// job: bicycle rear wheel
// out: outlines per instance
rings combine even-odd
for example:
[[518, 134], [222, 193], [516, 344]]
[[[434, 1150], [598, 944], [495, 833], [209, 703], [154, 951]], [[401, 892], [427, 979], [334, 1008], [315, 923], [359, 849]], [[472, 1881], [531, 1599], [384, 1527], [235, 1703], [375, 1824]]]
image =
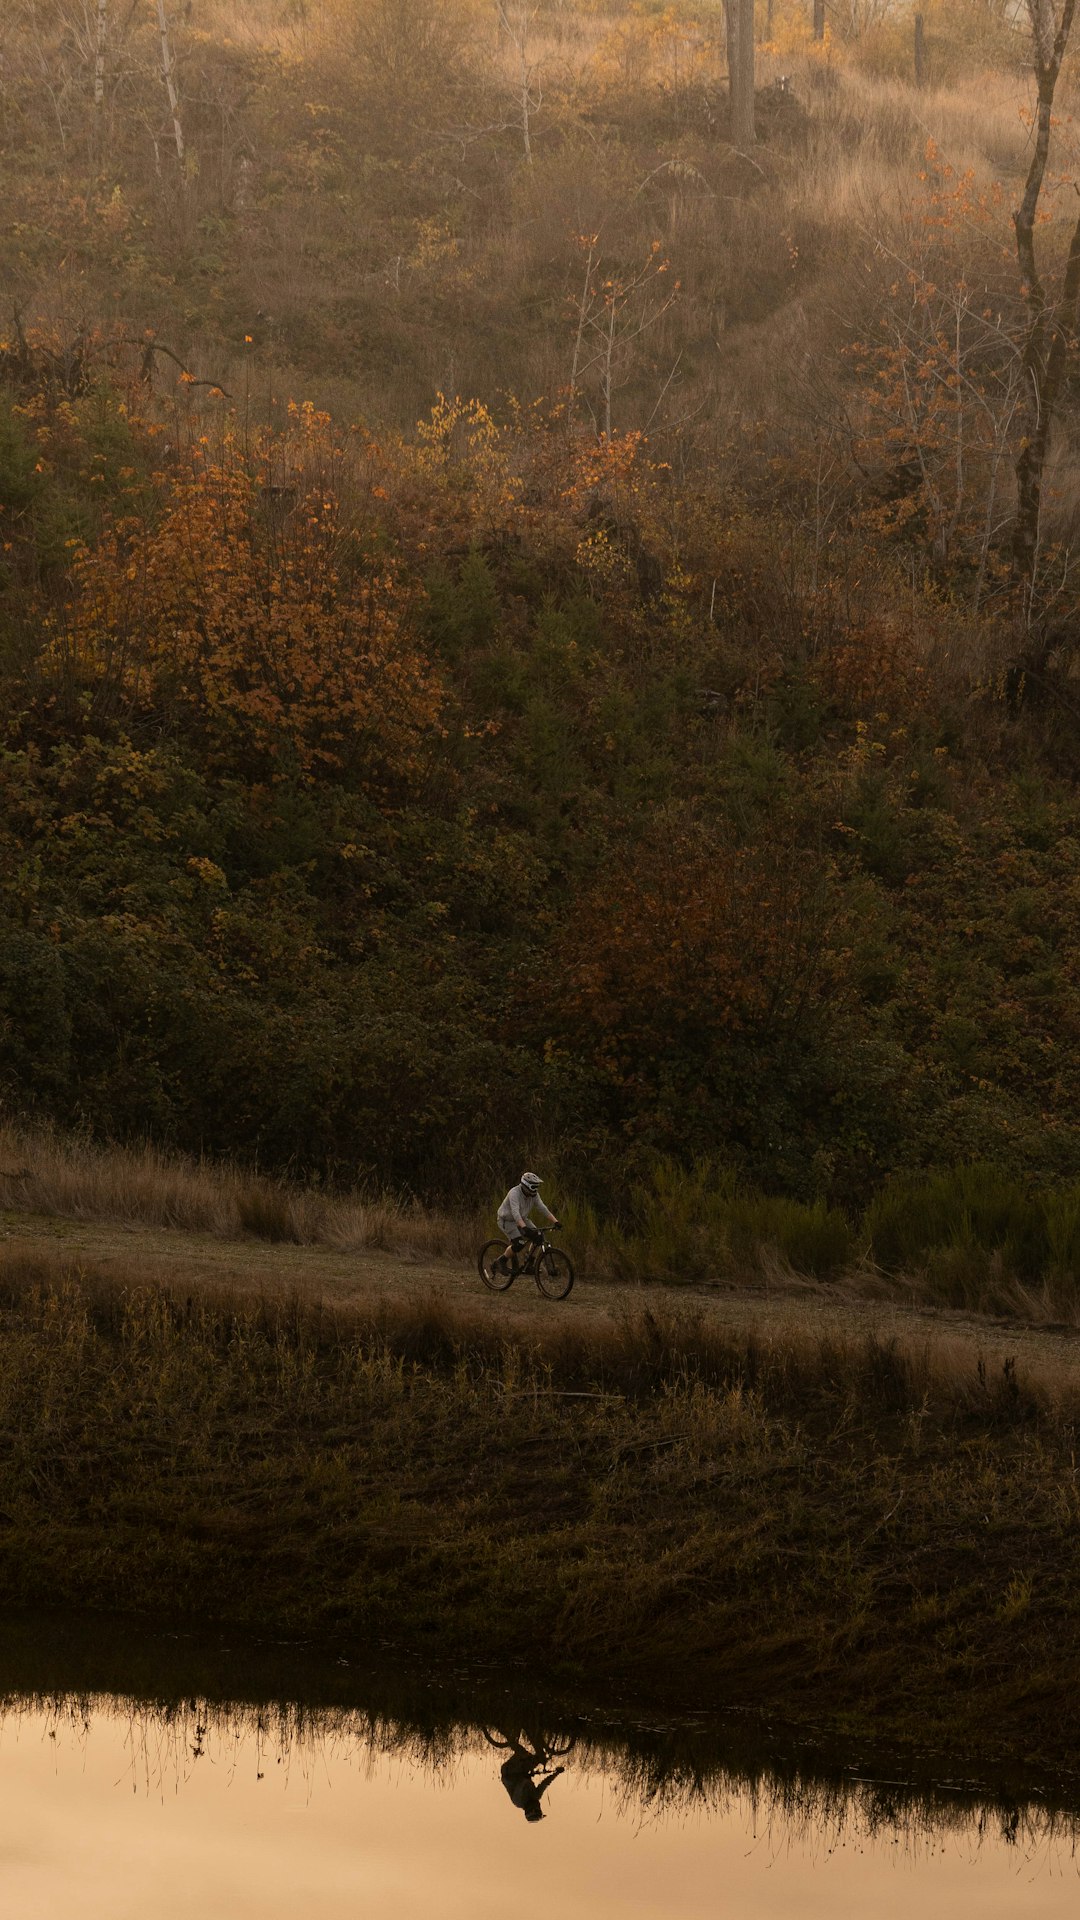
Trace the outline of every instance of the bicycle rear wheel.
[[537, 1287], [545, 1297], [555, 1300], [564, 1299], [569, 1294], [574, 1283], [574, 1269], [568, 1257], [561, 1249], [549, 1248], [537, 1261], [535, 1276]]
[[483, 1282], [491, 1291], [500, 1292], [507, 1290], [512, 1284], [515, 1276], [505, 1241], [497, 1240], [489, 1243], [482, 1249], [478, 1261], [478, 1271]]

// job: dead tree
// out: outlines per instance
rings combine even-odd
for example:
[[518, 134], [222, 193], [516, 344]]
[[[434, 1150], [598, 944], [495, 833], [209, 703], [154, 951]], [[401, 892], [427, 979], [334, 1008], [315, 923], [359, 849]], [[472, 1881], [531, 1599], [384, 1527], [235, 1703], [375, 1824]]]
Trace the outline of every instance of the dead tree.
[[97, 0], [96, 17], [96, 35], [93, 98], [94, 106], [92, 140], [92, 151], [94, 164], [100, 164], [103, 146], [107, 25], [108, 21], [108, 0]]
[[500, 33], [505, 35], [513, 47], [517, 69], [516, 86], [524, 158], [527, 163], [532, 163], [532, 119], [542, 105], [542, 92], [536, 84], [536, 71], [530, 60], [529, 37], [536, 9], [528, 0], [498, 0], [497, 14]]
[[921, 88], [926, 82], [927, 70], [924, 16], [920, 11], [914, 15], [914, 77], [916, 86]]
[[108, 9], [108, 0], [97, 0], [96, 44], [94, 90], [94, 104], [96, 113], [100, 114], [104, 104], [105, 56]]
[[1038, 558], [1043, 480], [1053, 424], [1065, 382], [1074, 341], [1080, 288], [1080, 217], [1073, 227], [1060, 293], [1055, 300], [1048, 292], [1037, 254], [1035, 236], [1047, 166], [1055, 95], [1073, 24], [1077, 0], [1064, 0], [1059, 20], [1053, 0], [1028, 0], [1032, 29], [1034, 71], [1037, 89], [1034, 146], [1022, 199], [1013, 216], [1022, 296], [1028, 313], [1021, 348], [1022, 383], [1019, 444], [1015, 464], [1017, 500], [1012, 559], [1024, 627], [1031, 625]]
[[164, 0], [157, 0], [157, 11], [161, 43], [161, 55], [162, 73], [172, 119], [174, 138], [179, 165], [183, 170], [185, 155], [184, 139], [174, 76], [174, 69]]

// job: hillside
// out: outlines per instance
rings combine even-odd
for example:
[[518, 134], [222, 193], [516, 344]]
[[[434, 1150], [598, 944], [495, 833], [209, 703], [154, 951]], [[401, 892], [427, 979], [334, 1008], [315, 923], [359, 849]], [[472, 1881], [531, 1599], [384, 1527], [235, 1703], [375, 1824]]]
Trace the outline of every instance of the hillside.
[[[6, 719], [0, 774], [0, 1079], [11, 1115], [468, 1205], [528, 1160], [623, 1231], [646, 1229], [658, 1268], [684, 1270], [705, 1205], [798, 1204], [817, 1222], [806, 1265], [843, 1263], [870, 1207], [940, 1169], [979, 1163], [979, 1200], [959, 1181], [937, 1226], [950, 1298], [1080, 1270], [1076, 1113], [1080, 1015], [1070, 372], [1049, 452], [1038, 563], [1019, 600], [1010, 543], [1023, 419], [1025, 300], [1010, 225], [1031, 142], [1023, 43], [993, 14], [929, 14], [930, 86], [911, 85], [902, 22], [819, 46], [780, 8], [759, 62], [761, 139], [749, 157], [729, 145], [719, 35], [686, 11], [553, 5], [532, 16], [526, 53], [483, 12], [386, 0], [355, 12], [193, 3], [173, 31], [181, 136], [165, 113], [153, 22], [131, 13], [94, 99], [96, 44], [63, 5], [40, 6], [5, 26], [1, 142], [14, 197], [0, 245], [0, 286], [14, 315], [0, 349], [0, 655]], [[1069, 209], [1054, 199], [1039, 242], [1056, 286]], [[928, 1254], [891, 1227], [891, 1260]], [[510, 113], [525, 57], [527, 125]]]

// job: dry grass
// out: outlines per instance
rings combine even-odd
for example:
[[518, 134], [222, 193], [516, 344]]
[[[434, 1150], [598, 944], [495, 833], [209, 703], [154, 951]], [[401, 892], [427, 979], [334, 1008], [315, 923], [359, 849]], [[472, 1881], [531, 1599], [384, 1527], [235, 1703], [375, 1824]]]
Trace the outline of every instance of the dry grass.
[[7, 1126], [0, 1129], [0, 1203], [9, 1209], [72, 1219], [200, 1232], [231, 1240], [247, 1235], [264, 1240], [350, 1251], [390, 1249], [438, 1258], [471, 1255], [486, 1234], [477, 1216], [455, 1216], [412, 1208], [389, 1196], [333, 1195], [234, 1167], [183, 1158], [150, 1145], [134, 1147], [107, 1146]]
[[116, 1331], [147, 1314], [175, 1315], [178, 1328], [234, 1324], [327, 1351], [341, 1348], [386, 1351], [408, 1364], [460, 1371], [502, 1393], [596, 1392], [623, 1397], [660, 1392], [753, 1393], [772, 1411], [797, 1409], [824, 1392], [873, 1417], [897, 1414], [942, 1420], [979, 1415], [1068, 1427], [1080, 1419], [1080, 1378], [1069, 1352], [1038, 1341], [1008, 1350], [1008, 1341], [972, 1338], [971, 1329], [875, 1324], [863, 1314], [825, 1319], [802, 1312], [797, 1291], [765, 1320], [713, 1314], [708, 1303], [652, 1300], [644, 1306], [636, 1290], [611, 1314], [570, 1319], [559, 1315], [511, 1320], [493, 1312], [487, 1295], [461, 1299], [430, 1291], [331, 1302], [308, 1289], [238, 1289], [228, 1278], [193, 1288], [176, 1266], [135, 1254], [106, 1262], [63, 1246], [30, 1247], [0, 1244], [0, 1304], [19, 1311], [35, 1302], [80, 1300], [102, 1329]]
[[[614, 273], [638, 265], [658, 239], [682, 285], [678, 303], [627, 362], [618, 424], [682, 438], [681, 422], [747, 412], [781, 426], [790, 416], [792, 367], [833, 362], [835, 320], [860, 329], [874, 299], [866, 264], [878, 240], [897, 241], [931, 138], [957, 171], [1013, 182], [1027, 155], [1026, 78], [1004, 70], [918, 91], [903, 78], [869, 70], [838, 45], [826, 66], [803, 46], [760, 50], [759, 83], [764, 92], [782, 72], [793, 80], [804, 121], [791, 142], [766, 135], [759, 158], [743, 167], [725, 141], [726, 69], [722, 31], [675, 7], [660, 15], [632, 5], [541, 8], [531, 22], [528, 58], [538, 96], [533, 165], [525, 166], [515, 123], [520, 76], [515, 47], [494, 31], [494, 8], [461, 0], [318, 0], [302, 8], [203, 0], [175, 27], [178, 60], [196, 95], [218, 87], [233, 116], [229, 141], [221, 140], [215, 115], [188, 138], [203, 145], [189, 189], [194, 228], [229, 216], [241, 138], [276, 187], [230, 235], [227, 310], [273, 313], [280, 375], [345, 416], [359, 411], [409, 427], [444, 385], [483, 396], [555, 394], [567, 381], [573, 335], [566, 308], [581, 275], [574, 234], [601, 231]], [[372, 192], [362, 245], [355, 207], [316, 190], [297, 158], [306, 150], [307, 102], [323, 102], [332, 146], [350, 179], [363, 175], [388, 88], [363, 67], [363, 36], [401, 33], [411, 14], [441, 16], [468, 75], [469, 104], [447, 102], [430, 73], [417, 76], [420, 106], [389, 131], [402, 204]], [[22, 52], [24, 95], [51, 130], [57, 92], [81, 100], [82, 73], [69, 71], [69, 35], [37, 49], [28, 30]], [[204, 313], [186, 346], [202, 374], [243, 392], [251, 373], [234, 354], [244, 333]], [[149, 100], [160, 88], [151, 22], [140, 18], [131, 76]], [[456, 113], [499, 131], [487, 169], [469, 170], [483, 141], [447, 139]], [[287, 79], [264, 118], [257, 109], [267, 82], [242, 90], [234, 65], [247, 59]], [[132, 203], [147, 193], [142, 144], [111, 160]], [[158, 235], [162, 268], [183, 277], [173, 211]], [[44, 268], [27, 301], [42, 318], [57, 276]], [[419, 204], [416, 182], [427, 176], [447, 184]], [[788, 241], [798, 235], [799, 279], [788, 271]], [[674, 364], [681, 370], [662, 406], [658, 394]], [[128, 118], [117, 114], [116, 139], [128, 138]], [[807, 339], [791, 340], [792, 309]], [[723, 433], [702, 454], [715, 458]]]

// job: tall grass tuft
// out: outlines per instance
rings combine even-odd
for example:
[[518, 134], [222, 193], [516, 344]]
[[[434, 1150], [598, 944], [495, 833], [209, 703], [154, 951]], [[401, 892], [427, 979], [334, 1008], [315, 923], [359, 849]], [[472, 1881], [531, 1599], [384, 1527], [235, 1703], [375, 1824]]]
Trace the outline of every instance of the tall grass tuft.
[[1045, 1211], [1018, 1179], [991, 1165], [971, 1164], [936, 1174], [898, 1177], [889, 1182], [866, 1211], [865, 1224], [876, 1259], [891, 1269], [921, 1266], [931, 1254], [956, 1251], [985, 1254], [999, 1253], [1010, 1270], [1029, 1278], [1045, 1266], [1047, 1249]]
[[851, 1262], [855, 1245], [851, 1227], [844, 1213], [820, 1201], [809, 1204], [746, 1190], [731, 1171], [701, 1160], [687, 1170], [666, 1159], [657, 1164], [635, 1207], [627, 1230], [597, 1229], [600, 1257], [619, 1278], [683, 1282], [760, 1277], [777, 1255], [793, 1271], [821, 1279], [833, 1279]]

